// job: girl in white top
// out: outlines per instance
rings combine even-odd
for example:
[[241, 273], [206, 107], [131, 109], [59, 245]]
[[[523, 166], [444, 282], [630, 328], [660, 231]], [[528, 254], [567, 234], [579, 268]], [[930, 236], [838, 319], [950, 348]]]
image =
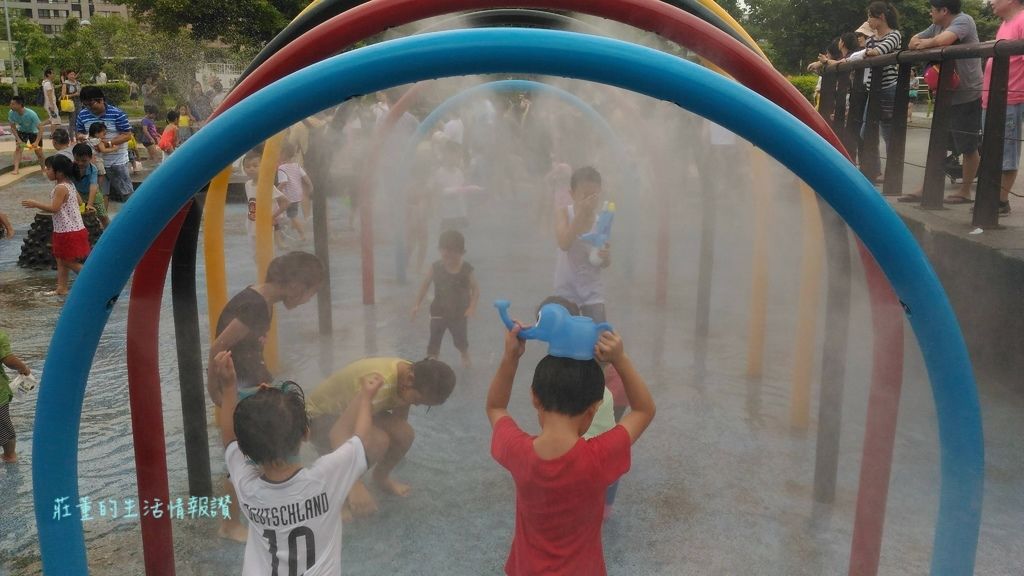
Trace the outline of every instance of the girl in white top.
[[48, 179], [56, 183], [51, 192], [51, 202], [47, 204], [33, 200], [23, 200], [21, 204], [27, 208], [32, 208], [53, 214], [52, 252], [57, 264], [57, 286], [55, 291], [49, 294], [62, 296], [68, 294], [68, 270], [73, 271], [77, 274], [81, 269], [83, 261], [90, 251], [89, 237], [81, 215], [79, 196], [73, 184], [74, 174], [74, 163], [64, 155], [54, 155], [45, 159], [45, 172]]
[[368, 468], [363, 439], [371, 432], [371, 402], [384, 382], [382, 375], [372, 374], [360, 380], [361, 392], [330, 430], [330, 437], [334, 451], [318, 459], [308, 469], [296, 460], [301, 444], [309, 436], [309, 423], [301, 387], [290, 381], [278, 388], [263, 384], [255, 393], [239, 402], [236, 378], [230, 352], [224, 351], [215, 356], [211, 368], [221, 386], [220, 428], [225, 448], [225, 460], [243, 512], [249, 524], [242, 574], [248, 576], [275, 574], [336, 575], [341, 573], [342, 521], [341, 509], [351, 487]]

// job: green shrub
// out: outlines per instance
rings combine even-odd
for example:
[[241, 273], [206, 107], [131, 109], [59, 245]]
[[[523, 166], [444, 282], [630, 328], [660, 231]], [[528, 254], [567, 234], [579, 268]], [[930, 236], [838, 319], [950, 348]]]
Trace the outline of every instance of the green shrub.
[[[98, 86], [103, 91], [106, 102], [120, 107], [123, 104], [127, 103], [130, 91], [128, 84], [125, 82], [116, 81], [107, 83], [107, 84]], [[83, 84], [83, 88], [89, 85]]]
[[819, 76], [811, 74], [813, 75], [788, 76], [787, 79], [807, 98], [809, 102], [814, 103], [814, 94]]
[[[41, 84], [25, 83], [19, 83], [18, 88], [19, 94], [25, 98], [26, 105], [42, 105], [42, 91]], [[0, 106], [7, 106], [13, 94], [13, 87], [9, 84], [0, 84]]]
[[[128, 98], [130, 91], [128, 84], [124, 82], [111, 82], [105, 85], [100, 86], [104, 93], [105, 98], [109, 103], [119, 106], [128, 102]], [[18, 87], [20, 95], [24, 97], [27, 105], [34, 106], [43, 106], [43, 100], [41, 83], [20, 83]], [[8, 84], [0, 84], [0, 107], [6, 106], [13, 94], [12, 86]], [[60, 96], [60, 87], [58, 83], [55, 87], [55, 96], [58, 100]]]

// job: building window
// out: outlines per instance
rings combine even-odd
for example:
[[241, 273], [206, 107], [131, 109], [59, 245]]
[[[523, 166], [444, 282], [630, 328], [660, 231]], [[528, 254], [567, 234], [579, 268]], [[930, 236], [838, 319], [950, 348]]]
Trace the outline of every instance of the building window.
[[41, 18], [51, 18], [52, 16], [52, 11], [49, 9], [39, 9], [38, 13], [38, 17]]
[[45, 25], [42, 25], [43, 32], [46, 34], [52, 34], [54, 33], [53, 28], [53, 26], [48, 24], [43, 24]]

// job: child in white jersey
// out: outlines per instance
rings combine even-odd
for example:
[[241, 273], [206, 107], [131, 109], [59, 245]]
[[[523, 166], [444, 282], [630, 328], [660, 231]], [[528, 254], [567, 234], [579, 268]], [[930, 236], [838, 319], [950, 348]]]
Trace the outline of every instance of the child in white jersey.
[[55, 183], [50, 195], [51, 201], [47, 204], [34, 200], [22, 200], [22, 207], [38, 209], [53, 215], [52, 253], [57, 263], [57, 283], [56, 290], [47, 294], [62, 296], [67, 294], [69, 290], [68, 284], [69, 270], [78, 273], [82, 266], [81, 262], [90, 252], [89, 236], [82, 219], [79, 203], [79, 196], [73, 184], [74, 174], [74, 163], [64, 155], [54, 155], [45, 159], [44, 165], [47, 178]]
[[[342, 518], [340, 511], [350, 488], [368, 468], [363, 440], [370, 432], [372, 400], [384, 381], [378, 373], [361, 378], [361, 391], [331, 429], [330, 436], [334, 451], [318, 459], [307, 469], [296, 461], [301, 443], [309, 437], [309, 422], [301, 387], [289, 381], [279, 388], [262, 385], [256, 393], [239, 402], [237, 385], [230, 351], [215, 356], [212, 368], [223, 385], [220, 424], [226, 462], [249, 528], [242, 574], [248, 576], [282, 573], [286, 570], [311, 576], [341, 574]], [[348, 441], [340, 442], [354, 430]]]

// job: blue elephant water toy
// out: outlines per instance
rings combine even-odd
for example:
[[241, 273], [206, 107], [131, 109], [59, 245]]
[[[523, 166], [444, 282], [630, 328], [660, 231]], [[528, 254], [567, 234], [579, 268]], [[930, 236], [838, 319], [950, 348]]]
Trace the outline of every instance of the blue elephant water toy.
[[[595, 323], [591, 318], [583, 316], [572, 316], [566, 308], [556, 303], [548, 303], [541, 308], [536, 324], [521, 331], [519, 337], [525, 340], [534, 339], [549, 342], [549, 355], [580, 360], [589, 360], [594, 358], [594, 349], [602, 331], [613, 331], [611, 324], [605, 323]], [[498, 300], [493, 304], [498, 310], [501, 319], [510, 331], [515, 325], [508, 314], [510, 302], [506, 300]]]
[[580, 236], [580, 240], [591, 245], [591, 250], [589, 256], [590, 263], [595, 266], [599, 266], [602, 260], [599, 254], [600, 250], [606, 246], [610, 237], [612, 224], [616, 210], [615, 202], [605, 202], [593, 231]]

